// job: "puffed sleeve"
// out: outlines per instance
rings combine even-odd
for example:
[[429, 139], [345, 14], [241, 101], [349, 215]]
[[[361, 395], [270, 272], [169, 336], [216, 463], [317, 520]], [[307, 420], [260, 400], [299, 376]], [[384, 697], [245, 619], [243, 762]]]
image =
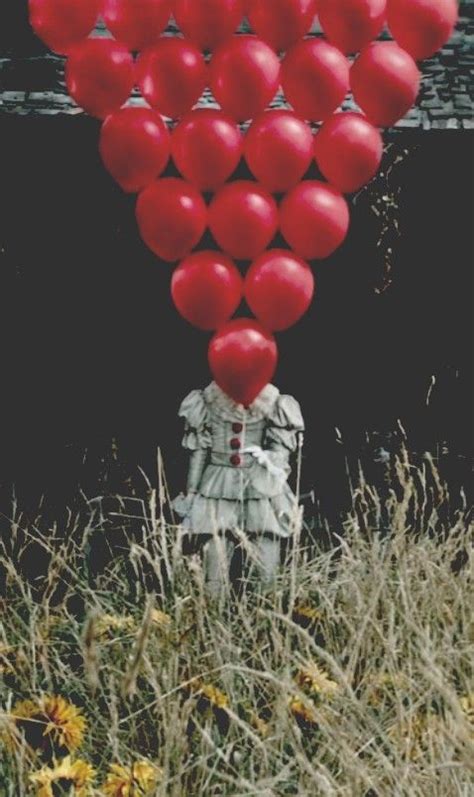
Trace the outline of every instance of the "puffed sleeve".
[[265, 448], [272, 451], [280, 452], [288, 458], [291, 453], [297, 451], [305, 428], [300, 406], [298, 402], [292, 396], [286, 395], [281, 395], [276, 402], [274, 410], [269, 420], [266, 432], [266, 439]]
[[209, 413], [203, 394], [203, 390], [193, 390], [183, 401], [179, 410], [179, 417], [184, 418], [185, 424], [184, 436], [182, 442], [183, 447], [190, 451], [196, 451], [200, 449], [206, 449], [212, 447], [212, 442]]
[[298, 402], [290, 396], [283, 395], [278, 398], [267, 419], [263, 446], [263, 450], [253, 452], [256, 459], [256, 463], [252, 477], [252, 487], [261, 494], [267, 496], [277, 495], [281, 490], [290, 473], [290, 455], [298, 449], [304, 427], [304, 423]]
[[204, 469], [208, 460], [209, 450], [212, 445], [209, 411], [202, 390], [194, 390], [184, 399], [179, 410], [179, 416], [185, 419], [185, 429], [182, 444], [190, 453], [187, 487], [188, 492], [192, 493], [198, 491]]

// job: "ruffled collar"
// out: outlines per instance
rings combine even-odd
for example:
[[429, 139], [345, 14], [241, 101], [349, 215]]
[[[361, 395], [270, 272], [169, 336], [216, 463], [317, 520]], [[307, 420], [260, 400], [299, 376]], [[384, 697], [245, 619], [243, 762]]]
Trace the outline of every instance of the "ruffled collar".
[[212, 410], [222, 418], [230, 421], [241, 420], [245, 421], [254, 420], [261, 420], [271, 415], [274, 409], [277, 400], [280, 394], [278, 389], [273, 385], [269, 384], [264, 388], [251, 405], [247, 408], [240, 404], [238, 404], [226, 394], [221, 389], [214, 381], [204, 391], [204, 397], [207, 404], [212, 406]]

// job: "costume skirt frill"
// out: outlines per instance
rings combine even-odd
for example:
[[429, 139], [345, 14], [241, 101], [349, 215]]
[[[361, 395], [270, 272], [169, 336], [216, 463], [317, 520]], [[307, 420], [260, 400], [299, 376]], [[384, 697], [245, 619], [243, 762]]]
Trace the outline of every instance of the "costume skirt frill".
[[[183, 528], [194, 534], [212, 535], [216, 533], [239, 530], [248, 533], [269, 533], [282, 537], [288, 537], [292, 535], [300, 522], [297, 501], [289, 486], [273, 498], [247, 498], [240, 500], [221, 498], [210, 498], [197, 494], [183, 499], [181, 504], [179, 498], [174, 501], [174, 509], [183, 517], [182, 524]], [[185, 501], [187, 506], [183, 507]]]
[[251, 468], [239, 471], [226, 467], [210, 465], [206, 468], [197, 494], [179, 497], [173, 503], [173, 508], [183, 518], [182, 526], [191, 533], [211, 535], [215, 533], [236, 530], [251, 533], [269, 533], [282, 537], [290, 537], [301, 522], [297, 499], [287, 482], [280, 482], [265, 469], [256, 464]]

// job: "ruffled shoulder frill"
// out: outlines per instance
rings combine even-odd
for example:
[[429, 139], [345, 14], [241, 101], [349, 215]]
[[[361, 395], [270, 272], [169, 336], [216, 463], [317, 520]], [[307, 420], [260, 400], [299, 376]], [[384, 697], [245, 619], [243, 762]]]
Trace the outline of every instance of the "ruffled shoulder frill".
[[300, 405], [294, 397], [289, 395], [280, 394], [274, 406], [274, 410], [271, 417], [272, 423], [277, 427], [290, 429], [302, 432], [305, 427]]
[[211, 447], [212, 443], [209, 410], [202, 390], [193, 390], [183, 401], [179, 410], [179, 416], [185, 419], [185, 434], [182, 443], [183, 447], [192, 450]]
[[237, 403], [229, 396], [213, 381], [203, 392], [205, 401], [212, 409], [212, 413], [223, 420], [228, 421], [242, 420], [245, 423], [250, 423], [269, 418], [273, 414], [276, 402], [280, 394], [278, 390], [275, 386], [268, 384], [250, 406], [246, 408], [242, 405]]
[[288, 452], [293, 452], [297, 450], [305, 426], [300, 406], [293, 396], [281, 394], [278, 398], [275, 404], [266, 433], [266, 445], [273, 450], [285, 450]]
[[199, 428], [209, 422], [209, 417], [208, 408], [204, 396], [203, 390], [192, 390], [182, 402], [179, 411], [179, 417], [184, 418], [187, 424], [194, 428]]

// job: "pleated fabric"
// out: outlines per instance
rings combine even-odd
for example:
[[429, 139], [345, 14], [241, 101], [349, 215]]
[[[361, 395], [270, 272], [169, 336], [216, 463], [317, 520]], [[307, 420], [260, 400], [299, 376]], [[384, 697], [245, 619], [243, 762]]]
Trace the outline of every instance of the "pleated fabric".
[[[194, 457], [192, 478], [193, 492], [187, 496], [179, 496], [173, 503], [174, 509], [182, 517], [182, 525], [191, 533], [206, 535], [237, 530], [252, 533], [269, 533], [282, 537], [290, 537], [301, 521], [297, 499], [287, 481], [290, 471], [289, 459], [291, 454], [297, 451], [301, 442], [304, 424], [299, 404], [293, 397], [281, 394], [275, 386], [269, 384], [249, 408], [234, 403], [214, 382], [204, 390], [193, 391], [182, 403], [179, 414], [185, 421], [184, 447], [192, 454], [197, 451], [206, 452], [206, 456]], [[236, 467], [236, 453], [242, 465]], [[240, 448], [232, 447], [237, 438]]]

